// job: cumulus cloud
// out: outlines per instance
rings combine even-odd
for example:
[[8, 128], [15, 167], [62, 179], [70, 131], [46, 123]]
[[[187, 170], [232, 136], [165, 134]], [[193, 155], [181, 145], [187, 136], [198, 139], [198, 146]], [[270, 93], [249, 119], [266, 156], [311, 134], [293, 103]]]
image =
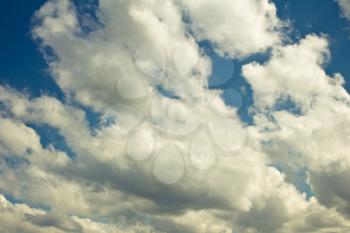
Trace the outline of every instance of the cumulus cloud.
[[275, 5], [267, 0], [263, 0], [253, 1], [254, 0], [242, 1], [237, 0], [231, 1], [227, 0], [218, 4], [209, 0], [202, 0], [198, 1], [192, 0], [183, 0], [184, 7], [189, 16], [190, 26], [194, 33], [195, 37], [199, 40], [210, 40], [216, 47], [218, 52], [233, 57], [243, 57], [255, 53], [262, 52], [271, 47], [281, 42], [282, 38], [281, 29], [283, 24], [278, 18], [276, 14], [276, 9]]
[[[281, 27], [283, 23], [277, 18], [275, 5], [268, 1], [225, 1], [219, 4], [207, 1], [134, 0], [128, 1], [101, 0], [95, 13], [99, 21], [90, 26], [95, 29], [87, 32], [81, 24], [81, 15], [71, 1], [63, 0], [47, 2], [35, 15], [34, 38], [39, 41], [53, 77], [65, 95], [64, 101], [45, 95], [35, 98], [6, 86], [0, 86], [0, 192], [11, 195], [29, 204], [15, 204], [0, 195], [1, 220], [8, 232], [72, 232], [236, 232], [251, 233], [346, 232], [349, 227], [349, 198], [343, 184], [348, 176], [347, 154], [349, 135], [346, 126], [349, 122], [349, 95], [342, 86], [344, 81], [340, 74], [328, 75], [322, 67], [330, 56], [326, 36], [310, 35], [294, 44], [283, 45]], [[235, 107], [228, 106], [221, 97], [223, 91], [207, 88], [212, 66], [210, 58], [197, 43], [202, 40], [207, 40], [214, 44], [218, 54], [241, 58], [271, 48], [271, 57], [263, 64], [252, 62], [243, 66], [242, 73], [253, 89], [254, 104], [252, 110], [254, 124], [248, 125], [242, 121]], [[76, 158], [70, 157], [67, 152], [52, 145], [43, 145], [39, 126], [55, 128], [66, 141], [66, 146], [76, 154]], [[295, 174], [307, 167], [306, 182], [315, 194], [309, 199], [292, 181]], [[98, 124], [90, 125], [87, 109], [98, 115]], [[286, 172], [281, 165], [292, 167]], [[327, 189], [331, 183], [333, 190]]]
[[[280, 164], [288, 164], [295, 173], [300, 169], [307, 167], [309, 179], [307, 181], [315, 195], [322, 204], [336, 209], [348, 215], [348, 198], [341, 180], [346, 180], [348, 168], [348, 154], [349, 130], [345, 125], [349, 125], [349, 95], [342, 86], [344, 81], [340, 74], [328, 75], [324, 72], [322, 65], [325, 61], [325, 56], [328, 52], [326, 38], [313, 35], [301, 40], [298, 45], [292, 45], [277, 49], [268, 63], [264, 64], [249, 64], [243, 67], [243, 73], [255, 91], [254, 96], [257, 102], [256, 109], [257, 113], [255, 117], [266, 142], [265, 149], [271, 158], [271, 163]], [[261, 80], [266, 80], [272, 88], [266, 88]], [[303, 71], [299, 70], [303, 66]]]

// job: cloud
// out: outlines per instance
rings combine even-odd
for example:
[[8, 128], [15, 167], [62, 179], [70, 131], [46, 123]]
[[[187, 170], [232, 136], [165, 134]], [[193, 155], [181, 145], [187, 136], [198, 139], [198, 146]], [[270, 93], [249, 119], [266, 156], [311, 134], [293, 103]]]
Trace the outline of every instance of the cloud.
[[330, 89], [325, 72], [321, 66], [327, 58], [329, 52], [327, 49], [327, 41], [325, 38], [309, 35], [297, 44], [284, 46], [277, 48], [273, 50], [271, 60], [267, 64], [261, 65], [254, 63], [248, 64], [243, 67], [243, 74], [251, 84], [254, 92], [255, 101], [255, 105], [263, 108], [276, 106], [278, 99], [285, 99], [289, 97], [294, 102], [303, 109], [307, 108], [312, 104], [314, 96], [320, 94], [325, 94], [329, 93]]
[[[298, 45], [294, 45], [277, 48], [270, 61], [265, 64], [248, 64], [243, 67], [243, 73], [254, 89], [254, 97], [256, 101], [256, 112], [255, 119], [262, 134], [261, 138], [265, 141], [265, 149], [271, 159], [272, 164], [285, 164], [293, 171], [294, 175], [301, 169], [307, 168], [309, 178], [307, 182], [320, 203], [333, 208], [348, 215], [348, 197], [344, 188], [344, 181], [348, 175], [348, 157], [344, 151], [348, 151], [349, 130], [344, 126], [349, 124], [349, 95], [343, 87], [344, 80], [340, 74], [327, 75], [322, 67], [328, 52], [326, 38], [314, 35], [305, 37]], [[269, 82], [269, 87], [262, 85]]]
[[337, 0], [336, 2], [338, 3], [342, 11], [343, 16], [350, 20], [350, 3], [346, 0]]
[[155, 232], [152, 227], [141, 222], [131, 225], [126, 226], [122, 219], [118, 224], [107, 224], [93, 221], [90, 219], [82, 218], [75, 216], [66, 216], [55, 213], [50, 213], [39, 209], [33, 208], [25, 204], [14, 204], [7, 200], [5, 196], [0, 195], [0, 207], [1, 211], [0, 218], [1, 227], [3, 232], [21, 232], [25, 233], [44, 232], [56, 233], [71, 232], [84, 232], [88, 233], [101, 232], [111, 232], [115, 233], [124, 232], [130, 233], [143, 232]]
[[[35, 98], [5, 86], [0, 86], [0, 193], [8, 193], [25, 202], [46, 206], [47, 210], [35, 209], [25, 205], [12, 204], [1, 195], [2, 208], [7, 208], [0, 219], [12, 218], [14, 222], [7, 223], [8, 231], [18, 231], [22, 225], [36, 232], [228, 232], [237, 231], [245, 233], [346, 232], [349, 227], [348, 212], [348, 198], [341, 181], [346, 181], [348, 165], [344, 152], [348, 148], [346, 127], [349, 114], [349, 96], [342, 86], [344, 81], [339, 73], [329, 77], [322, 67], [329, 57], [327, 37], [311, 35], [294, 44], [283, 44], [280, 28], [283, 23], [277, 18], [274, 4], [267, 1], [233, 1], [214, 4], [207, 1], [134, 0], [128, 1], [101, 0], [96, 14], [100, 22], [92, 25], [93, 31], [86, 32], [80, 24], [78, 9], [68, 0], [47, 2], [35, 15], [34, 37], [38, 40], [49, 65], [51, 74], [65, 95], [64, 101], [45, 95]], [[236, 107], [227, 106], [221, 97], [222, 91], [208, 88], [208, 81], [212, 68], [210, 57], [198, 46], [199, 40], [208, 40], [215, 45], [218, 53], [241, 58], [271, 48], [271, 58], [263, 64], [252, 62], [243, 66], [242, 73], [253, 89], [254, 104], [251, 108], [255, 124], [247, 125], [240, 118]], [[73, 158], [53, 146], [42, 146], [40, 133], [34, 126], [54, 127], [77, 156]], [[308, 183], [315, 194], [310, 199], [289, 180], [303, 167], [307, 167]], [[99, 118], [98, 125], [90, 126], [86, 109], [93, 111]], [[278, 164], [292, 167], [290, 172], [281, 169]], [[16, 214], [25, 206], [27, 214]], [[334, 188], [331, 193], [327, 188], [331, 181]], [[338, 173], [342, 161], [344, 171]], [[217, 21], [222, 23], [222, 27], [217, 27]], [[339, 177], [339, 183], [332, 182]]]
[[256, 53], [263, 52], [267, 49], [277, 44], [281, 43], [282, 37], [281, 30], [284, 24], [278, 18], [276, 14], [276, 8], [274, 4], [266, 0], [250, 1], [240, 1], [236, 0], [232, 1], [227, 0], [217, 4], [209, 0], [203, 0], [199, 1], [191, 0], [184, 0], [182, 1], [189, 18], [190, 26], [194, 33], [195, 37], [199, 40], [210, 40], [216, 47], [218, 52], [222, 54], [226, 54], [231, 57], [244, 57]]

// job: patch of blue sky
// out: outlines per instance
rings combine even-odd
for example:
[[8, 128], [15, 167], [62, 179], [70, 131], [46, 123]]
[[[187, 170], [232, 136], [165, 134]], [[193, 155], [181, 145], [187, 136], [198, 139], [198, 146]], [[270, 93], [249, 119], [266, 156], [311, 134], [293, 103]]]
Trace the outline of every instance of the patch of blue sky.
[[301, 107], [296, 103], [289, 97], [288, 96], [284, 98], [280, 98], [275, 105], [274, 108], [275, 111], [286, 111], [292, 114], [297, 115], [302, 115], [303, 113]]
[[101, 120], [103, 116], [103, 114], [96, 111], [90, 107], [77, 103], [72, 103], [72, 106], [80, 109], [85, 112], [85, 118], [86, 120], [91, 133], [94, 134], [96, 129], [98, 129], [100, 125]]
[[31, 33], [32, 17], [34, 12], [41, 7], [45, 0], [34, 0], [28, 1], [22, 0], [20, 1], [3, 1], [1, 4], [2, 9], [6, 9], [0, 15], [0, 26], [5, 33], [1, 34], [0, 39], [0, 84], [4, 84], [9, 85], [18, 90], [25, 90], [35, 96], [39, 96], [46, 93], [59, 98], [62, 98], [63, 94], [48, 72], [46, 62], [38, 48], [37, 44], [33, 42]]
[[278, 11], [278, 15], [281, 19], [290, 21], [293, 27], [293, 31], [291, 33], [291, 39], [295, 42], [309, 34], [316, 34], [321, 35], [323, 34], [328, 37], [331, 56], [330, 62], [326, 64], [325, 69], [328, 74], [331, 74], [339, 72], [343, 75], [346, 81], [345, 87], [349, 93], [350, 89], [350, 67], [348, 63], [350, 59], [350, 22], [343, 17], [341, 17], [341, 11], [335, 0], [311, 1], [301, 1], [279, 0], [275, 0], [274, 3], [276, 4]]
[[76, 154], [68, 144], [65, 139], [61, 134], [58, 129], [55, 128], [45, 124], [37, 125], [39, 124], [28, 124], [29, 127], [33, 128], [40, 137], [40, 141], [41, 145], [45, 148], [49, 148], [52, 147], [56, 150], [63, 151], [71, 158], [74, 159], [76, 158]]
[[236, 108], [239, 115], [243, 122], [249, 124], [253, 124], [253, 118], [250, 110], [254, 103], [252, 90], [248, 82], [244, 78], [241, 73], [242, 66], [253, 61], [255, 62], [264, 63], [269, 59], [271, 53], [267, 50], [265, 53], [255, 54], [245, 58], [239, 59], [232, 59], [228, 57], [219, 55], [215, 52], [214, 45], [207, 41], [201, 41], [199, 45], [204, 52], [209, 56], [212, 62], [212, 72], [208, 81], [210, 89], [221, 89], [223, 93], [222, 97], [227, 105]]
[[305, 194], [307, 199], [314, 196], [314, 192], [312, 190], [311, 186], [307, 183], [308, 177], [308, 169], [305, 167], [294, 170], [289, 167], [285, 164], [279, 163], [281, 164], [273, 164], [272, 166], [281, 172], [287, 174], [286, 179], [286, 181], [294, 185], [300, 192]]
[[39, 209], [46, 211], [51, 211], [51, 207], [45, 205], [34, 203], [30, 201], [25, 200], [17, 198], [14, 196], [8, 193], [1, 190], [0, 189], [0, 194], [4, 195], [5, 197], [10, 203], [15, 204], [25, 204], [32, 208]]
[[104, 26], [103, 22], [99, 19], [99, 15], [98, 11], [99, 7], [99, 1], [97, 0], [77, 0], [79, 1], [74, 1], [75, 9], [78, 13], [77, 15], [82, 34], [83, 37], [87, 36], [92, 32], [96, 31], [99, 28]]
[[13, 155], [9, 154], [5, 154], [7, 155], [0, 156], [1, 160], [5, 163], [6, 163], [7, 166], [12, 169], [18, 169], [20, 167], [30, 164], [29, 160], [23, 157]]

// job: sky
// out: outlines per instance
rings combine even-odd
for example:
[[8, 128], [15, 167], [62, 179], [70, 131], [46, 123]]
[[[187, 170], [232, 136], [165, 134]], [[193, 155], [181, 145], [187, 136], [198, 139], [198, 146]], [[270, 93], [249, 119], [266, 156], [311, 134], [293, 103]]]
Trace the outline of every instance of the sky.
[[70, 232], [93, 233], [149, 233], [153, 232], [182, 233], [323, 233], [327, 232], [346, 233], [350, 231], [350, 190], [348, 184], [350, 177], [350, 0], [301, 1], [281, 0], [224, 0], [219, 2], [207, 0], [39, 0], [3, 1], [1, 8], [0, 68], [0, 230], [11, 233], [57, 233]]

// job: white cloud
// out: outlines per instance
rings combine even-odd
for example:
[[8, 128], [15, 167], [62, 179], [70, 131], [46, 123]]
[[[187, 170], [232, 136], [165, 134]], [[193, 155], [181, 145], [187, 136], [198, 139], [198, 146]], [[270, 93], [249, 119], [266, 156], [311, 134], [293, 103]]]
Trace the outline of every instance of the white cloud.
[[1, 230], [4, 232], [15, 232], [32, 233], [36, 232], [41, 233], [48, 232], [57, 233], [61, 233], [66, 232], [64, 228], [63, 229], [58, 226], [52, 226], [48, 225], [49, 229], [35, 224], [29, 219], [38, 218], [43, 218], [46, 214], [46, 212], [42, 210], [33, 208], [25, 204], [14, 204], [9, 201], [2, 195], [0, 195], [0, 218]]
[[297, 44], [278, 47], [273, 50], [271, 60], [266, 64], [262, 65], [255, 63], [248, 64], [243, 67], [243, 74], [251, 84], [254, 92], [255, 101], [255, 105], [259, 107], [273, 107], [279, 99], [285, 99], [289, 97], [303, 109], [310, 107], [315, 97], [320, 94], [327, 95], [331, 91], [331, 87], [328, 83], [326, 74], [321, 66], [325, 61], [328, 55], [327, 42], [325, 38], [309, 35]]
[[[328, 76], [323, 69], [324, 55], [328, 53], [326, 39], [313, 35], [301, 40], [299, 44], [280, 48], [275, 51], [270, 61], [265, 64], [248, 64], [243, 69], [243, 73], [254, 89], [254, 94], [258, 114], [254, 117], [262, 133], [261, 138], [268, 143], [264, 146], [270, 158], [272, 163], [287, 164], [293, 171], [291, 175], [295, 172], [306, 167], [309, 178], [307, 182], [311, 185], [312, 190], [320, 203], [328, 207], [335, 208], [348, 216], [349, 198], [343, 182], [348, 178], [349, 164], [349, 157], [348, 157], [350, 133], [347, 126], [350, 122], [349, 95], [342, 85], [344, 81], [340, 74], [336, 74], [332, 77]], [[281, 101], [285, 108], [279, 109], [275, 105]], [[301, 111], [294, 112], [290, 109], [295, 105]], [[286, 97], [293, 103], [286, 104]], [[269, 87], [263, 84], [269, 82]]]
[[336, 0], [339, 5], [341, 8], [343, 14], [346, 18], [350, 20], [350, 2], [346, 0]]
[[256, 1], [252, 0], [243, 1], [237, 0], [232, 1], [228, 0], [223, 1], [219, 4], [209, 0], [182, 0], [190, 18], [190, 26], [198, 40], [209, 40], [216, 46], [218, 51], [222, 54], [226, 54], [232, 57], [243, 57], [255, 53], [262, 52], [271, 47], [281, 42], [282, 36], [280, 31], [283, 23], [278, 18], [276, 14], [276, 9], [275, 5], [267, 0], [260, 0]]
[[111, 232], [116, 233], [129, 233], [156, 232], [152, 227], [141, 222], [128, 226], [124, 224], [125, 219], [120, 220], [117, 224], [108, 224], [94, 221], [90, 219], [86, 219], [75, 216], [64, 216], [57, 213], [52, 213], [39, 209], [30, 207], [26, 204], [14, 204], [7, 200], [5, 196], [0, 195], [0, 209], [1, 211], [0, 216], [1, 230], [5, 233], [19, 232], [28, 233], [64, 233], [68, 232], [101, 233], [107, 233]]
[[[326, 38], [310, 35], [296, 44], [280, 45], [281, 34], [276, 30], [282, 23], [277, 19], [275, 5], [267, 1], [225, 1], [219, 5], [205, 1], [136, 0], [126, 1], [101, 0], [98, 15], [103, 25], [86, 36], [80, 27], [77, 12], [68, 0], [47, 2], [36, 14], [37, 23], [32, 32], [41, 41], [43, 50], [48, 45], [54, 52], [58, 59], [47, 58], [53, 76], [65, 95], [64, 102], [48, 96], [33, 98], [4, 86], [0, 86], [0, 166], [1, 172], [0, 191], [32, 203], [47, 206], [52, 209], [26, 218], [13, 217], [14, 220], [45, 232], [75, 231], [80, 232], [229, 232], [237, 230], [244, 233], [345, 232], [349, 225], [347, 217], [348, 201], [341, 184], [334, 183], [333, 193], [326, 190], [327, 183], [338, 177], [346, 180], [348, 167], [346, 162], [343, 173], [336, 173], [338, 164], [344, 160], [344, 148], [348, 148], [346, 126], [349, 121], [349, 96], [342, 87], [343, 81], [339, 74], [329, 78], [322, 66], [329, 54]], [[207, 81], [211, 68], [211, 61], [201, 50], [195, 40], [208, 39], [217, 46], [218, 51], [240, 58], [273, 47], [271, 59], [264, 64], [252, 63], [243, 66], [243, 74], [252, 87], [255, 101], [254, 126], [247, 126], [241, 121], [235, 108], [227, 106], [219, 96], [221, 91], [207, 89]], [[293, 169], [299, 169], [301, 164], [308, 167], [310, 184], [316, 196], [309, 200], [288, 181], [290, 174], [285, 174], [270, 165], [278, 162], [294, 165]], [[40, 142], [40, 132], [35, 131], [32, 124], [55, 128], [77, 155], [77, 159], [71, 159], [64, 152], [52, 147], [45, 148]], [[103, 116], [99, 125], [93, 130], [89, 128], [86, 115], [80, 106], [89, 107]], [[301, 110], [301, 114], [275, 109], [275, 104], [287, 97]], [[187, 9], [192, 21], [191, 26], [195, 33], [195, 38], [188, 34], [182, 13], [183, 7]], [[24, 158], [28, 161], [14, 169], [8, 159]], [[290, 159], [285, 153], [292, 147], [303, 155]], [[156, 89], [161, 86], [177, 98], [168, 98]], [[17, 208], [2, 197], [4, 205]], [[333, 132], [338, 132], [332, 141], [327, 138]], [[223, 22], [221, 27], [216, 27], [216, 21]], [[203, 141], [209, 146], [203, 150]], [[10, 222], [9, 227], [16, 225]]]

